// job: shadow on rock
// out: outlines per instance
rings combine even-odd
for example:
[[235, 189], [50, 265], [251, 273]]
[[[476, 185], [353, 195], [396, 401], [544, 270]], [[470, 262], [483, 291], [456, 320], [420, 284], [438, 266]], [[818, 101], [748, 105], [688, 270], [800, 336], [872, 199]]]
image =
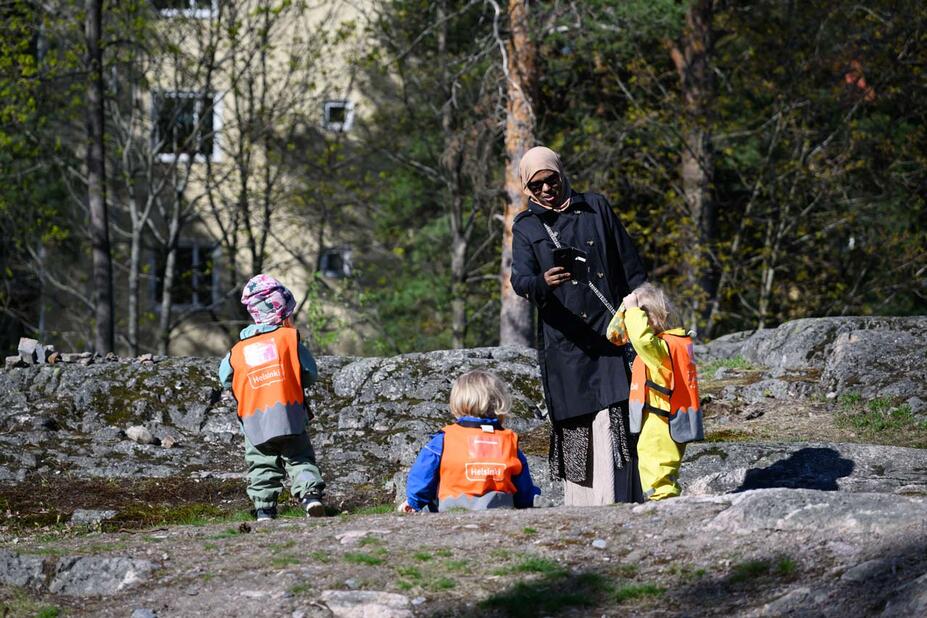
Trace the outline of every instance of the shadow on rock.
[[743, 483], [733, 493], [756, 489], [781, 488], [797, 488], [830, 491], [839, 490], [837, 479], [851, 475], [854, 469], [853, 461], [842, 458], [838, 452], [830, 448], [802, 448], [788, 457], [765, 468], [747, 470]]

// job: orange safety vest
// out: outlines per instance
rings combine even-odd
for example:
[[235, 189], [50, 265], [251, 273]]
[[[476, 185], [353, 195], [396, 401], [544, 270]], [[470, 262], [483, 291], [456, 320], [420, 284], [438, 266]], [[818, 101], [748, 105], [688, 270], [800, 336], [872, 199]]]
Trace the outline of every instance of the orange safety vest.
[[[444, 446], [440, 464], [438, 494], [439, 502], [464, 496], [479, 497], [494, 491], [514, 495], [517, 490], [511, 478], [521, 473], [522, 465], [518, 457], [518, 437], [514, 432], [489, 425], [474, 427], [467, 427], [457, 424], [444, 427]], [[487, 431], [482, 427], [490, 427], [493, 431]]]
[[298, 354], [298, 332], [295, 328], [281, 327], [270, 332], [245, 339], [235, 344], [230, 353], [230, 363], [233, 370], [232, 391], [238, 403], [238, 414], [246, 435], [253, 444], [257, 445], [277, 436], [299, 434], [305, 430], [306, 416], [301, 378], [301, 367]]
[[[674, 441], [682, 443], [704, 439], [703, 421], [698, 390], [697, 370], [694, 360], [693, 343], [691, 337], [661, 333], [656, 336], [666, 343], [669, 349], [669, 356], [664, 363], [669, 365], [660, 372], [669, 379], [669, 384], [663, 387], [649, 379], [649, 368], [640, 356], [636, 357], [633, 364], [629, 398], [629, 408], [632, 432], [639, 433], [644, 411], [656, 414], [668, 419], [671, 435]], [[651, 393], [656, 394], [661, 405], [657, 407], [650, 404], [648, 400]]]

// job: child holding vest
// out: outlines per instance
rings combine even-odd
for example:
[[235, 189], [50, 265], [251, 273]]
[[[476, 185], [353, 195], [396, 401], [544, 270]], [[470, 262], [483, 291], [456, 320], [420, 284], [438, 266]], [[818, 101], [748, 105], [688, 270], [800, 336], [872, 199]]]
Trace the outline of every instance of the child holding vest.
[[608, 329], [610, 338], [623, 328], [637, 355], [633, 363], [629, 402], [631, 432], [640, 434], [637, 445], [640, 476], [644, 497], [650, 500], [658, 500], [679, 495], [678, 473], [687, 442], [703, 439], [702, 415], [700, 408], [692, 341], [683, 328], [670, 328], [672, 308], [664, 292], [652, 284], [646, 282], [624, 298], [623, 326], [621, 311], [614, 317]]
[[462, 375], [454, 382], [450, 397], [450, 408], [457, 421], [433, 436], [419, 454], [408, 475], [406, 500], [398, 509], [403, 512], [415, 512], [425, 509], [443, 511], [454, 509], [479, 510], [494, 508], [529, 508], [533, 506], [533, 498], [541, 492], [532, 482], [526, 458], [518, 447], [518, 438], [514, 431], [502, 428], [502, 420], [511, 407], [511, 398], [505, 386], [498, 377], [485, 371], [475, 370]]
[[247, 494], [254, 504], [257, 522], [276, 518], [278, 498], [286, 475], [290, 478], [292, 495], [298, 499], [309, 517], [320, 517], [326, 512], [320, 498], [325, 485], [321, 477], [307, 431], [308, 418], [304, 402], [304, 388], [317, 379], [317, 368], [311, 353], [301, 342], [291, 317], [295, 307], [295, 300], [291, 292], [272, 276], [261, 274], [251, 279], [244, 287], [241, 299], [255, 322], [241, 331], [240, 340], [220, 363], [219, 378], [225, 388], [231, 388], [237, 402], [238, 416], [245, 439], [245, 459], [249, 469]]

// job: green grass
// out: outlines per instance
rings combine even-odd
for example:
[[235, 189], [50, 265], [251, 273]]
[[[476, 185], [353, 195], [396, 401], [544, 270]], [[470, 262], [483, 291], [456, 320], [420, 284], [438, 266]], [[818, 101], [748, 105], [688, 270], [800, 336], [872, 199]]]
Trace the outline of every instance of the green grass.
[[283, 555], [276, 556], [271, 559], [270, 564], [275, 568], [283, 568], [289, 566], [300, 564], [300, 559], [294, 556], [285, 554]]
[[447, 560], [444, 564], [444, 566], [447, 570], [457, 572], [468, 572], [470, 569], [470, 563], [466, 560]]
[[523, 618], [556, 614], [572, 608], [595, 606], [604, 601], [610, 589], [608, 582], [603, 576], [593, 573], [570, 574], [563, 571], [555, 574], [545, 576], [537, 580], [517, 583], [509, 589], [491, 596], [480, 603], [480, 608], [499, 611], [508, 617]]
[[413, 554], [414, 559], [419, 561], [426, 562], [431, 560], [434, 558], [430, 552], [420, 551]]
[[457, 584], [455, 580], [445, 577], [440, 577], [428, 583], [428, 588], [433, 591], [440, 591], [447, 590], [455, 588]]
[[418, 567], [412, 566], [401, 566], [396, 568], [396, 572], [401, 576], [417, 581], [422, 579], [422, 574]]
[[392, 513], [396, 507], [390, 503], [382, 504], [360, 507], [351, 511], [351, 515], [378, 515]]
[[435, 551], [435, 555], [439, 557], [443, 557], [447, 558], [452, 556], [453, 552], [449, 549], [445, 548], [442, 548]]
[[312, 587], [307, 583], [299, 583], [292, 586], [289, 590], [290, 593], [295, 596], [299, 596], [308, 594], [312, 591]]
[[227, 528], [227, 529], [219, 533], [211, 535], [207, 537], [210, 540], [219, 540], [229, 538], [240, 535], [239, 529], [235, 528]]
[[537, 534], [538, 530], [532, 527], [526, 527], [521, 531], [526, 535], [533, 535]]
[[310, 552], [309, 556], [315, 561], [326, 564], [331, 562], [331, 558], [327, 553], [320, 551], [316, 550], [311, 552]]
[[858, 433], [861, 439], [868, 442], [883, 443], [920, 448], [927, 447], [927, 421], [919, 421], [907, 404], [898, 404], [890, 398], [880, 397], [864, 402], [859, 394], [850, 392], [842, 395], [838, 401], [839, 408], [835, 418], [837, 426], [853, 430]]
[[56, 618], [62, 614], [61, 609], [56, 606], [46, 605], [37, 600], [33, 600], [29, 594], [23, 589], [14, 587], [6, 587], [1, 591], [5, 593], [0, 598], [0, 616], [6, 617], [7, 616], [27, 616], [39, 618]]
[[529, 556], [514, 566], [510, 571], [518, 573], [555, 573], [563, 571], [563, 567], [554, 561], [545, 558], [534, 556]]
[[358, 545], [363, 546], [373, 545], [378, 546], [383, 544], [383, 540], [375, 536], [371, 535], [367, 535], [360, 539]]
[[385, 560], [381, 557], [375, 556], [368, 553], [360, 552], [347, 552], [344, 556], [344, 561], [355, 564], [364, 564], [373, 566], [382, 564]]
[[740, 355], [735, 357], [715, 360], [708, 363], [699, 368], [699, 375], [707, 379], [712, 379], [716, 371], [721, 368], [741, 370], [750, 370], [755, 369], [754, 365]]
[[615, 589], [612, 595], [614, 602], [621, 603], [630, 600], [653, 596], [661, 596], [665, 591], [665, 589], [652, 584], [625, 584]]
[[774, 576], [782, 578], [791, 578], [796, 574], [798, 567], [796, 561], [789, 557], [784, 556], [778, 558], [773, 561], [767, 560], [751, 560], [739, 563], [734, 566], [728, 579], [730, 583], [743, 583], [767, 576]]

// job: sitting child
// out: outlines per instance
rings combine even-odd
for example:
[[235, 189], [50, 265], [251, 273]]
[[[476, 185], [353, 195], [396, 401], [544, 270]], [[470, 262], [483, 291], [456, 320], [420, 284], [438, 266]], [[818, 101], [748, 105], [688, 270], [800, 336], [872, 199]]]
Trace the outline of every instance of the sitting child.
[[[678, 473], [687, 442], [703, 439], [703, 430], [692, 341], [683, 328], [668, 328], [672, 323], [672, 308], [664, 292], [653, 284], [645, 283], [624, 298], [624, 330], [637, 355], [633, 363], [629, 402], [631, 432], [640, 434], [637, 445], [641, 483], [645, 499], [658, 500], [679, 495]], [[611, 324], [608, 331], [620, 330], [619, 325]], [[616, 314], [614, 320], [621, 320], [620, 314]]]
[[407, 500], [398, 508], [405, 513], [425, 509], [443, 511], [454, 509], [479, 510], [504, 507], [529, 508], [533, 506], [533, 498], [541, 492], [532, 482], [526, 458], [518, 447], [518, 438], [514, 431], [502, 428], [502, 420], [511, 407], [511, 398], [505, 386], [498, 377], [488, 372], [476, 370], [461, 375], [454, 383], [450, 395], [450, 408], [457, 421], [436, 434], [421, 451], [409, 473], [407, 485]]
[[254, 277], [244, 287], [241, 299], [255, 322], [241, 331], [240, 340], [220, 363], [219, 378], [224, 388], [231, 388], [237, 402], [238, 414], [245, 442], [245, 459], [249, 469], [247, 494], [254, 504], [257, 521], [266, 521], [277, 517], [277, 499], [282, 490], [285, 476], [290, 476], [292, 495], [299, 499], [308, 516], [319, 517], [326, 513], [320, 497], [325, 486], [315, 461], [315, 456], [307, 431], [307, 414], [304, 404], [304, 391], [317, 377], [316, 364], [310, 352], [301, 342], [291, 317], [296, 304], [292, 293], [272, 276], [262, 274]]

